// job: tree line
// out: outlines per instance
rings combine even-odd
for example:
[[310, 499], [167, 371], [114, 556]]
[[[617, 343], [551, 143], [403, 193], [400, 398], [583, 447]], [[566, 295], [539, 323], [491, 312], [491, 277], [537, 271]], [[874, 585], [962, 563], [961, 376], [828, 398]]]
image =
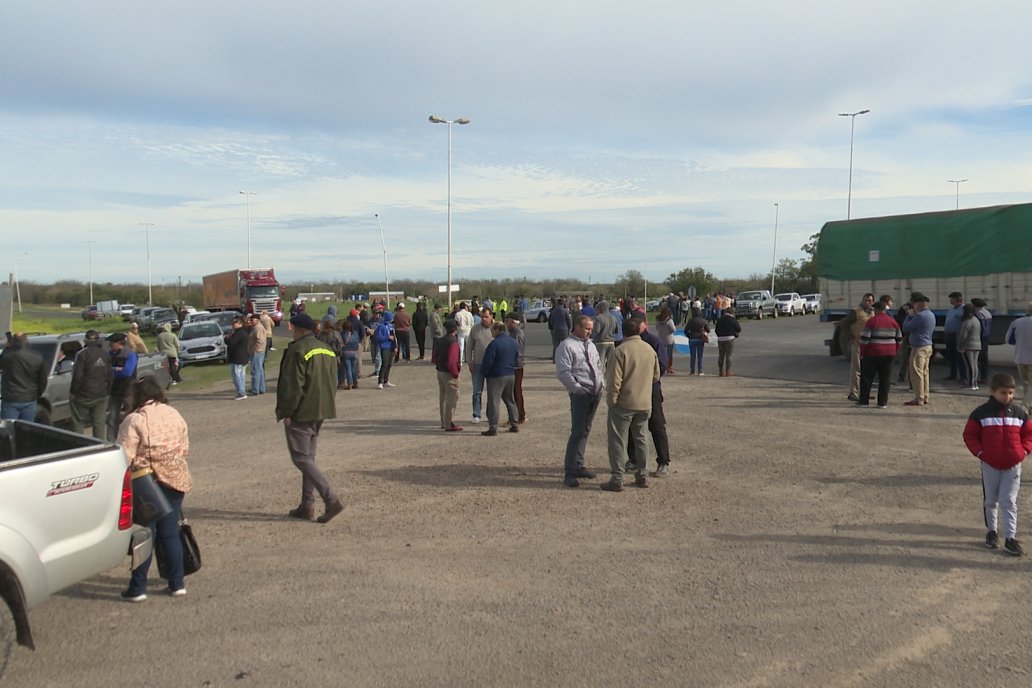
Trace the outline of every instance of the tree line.
[[[669, 292], [687, 292], [693, 285], [699, 295], [720, 291], [736, 293], [743, 290], [769, 288], [772, 273], [756, 273], [740, 278], [718, 278], [702, 267], [687, 267], [659, 282], [649, 281], [637, 270], [628, 270], [609, 283], [595, 283], [573, 278], [532, 279], [528, 278], [480, 279], [458, 279], [461, 289], [453, 299], [468, 299], [474, 296], [512, 299], [524, 295], [529, 298], [579, 294], [622, 298], [663, 295]], [[816, 233], [802, 249], [808, 257], [801, 261], [786, 258], [779, 261], [774, 271], [775, 292], [817, 292]], [[74, 308], [90, 304], [90, 286], [82, 281], [62, 280], [51, 284], [22, 281], [18, 286], [23, 304], [71, 304]], [[331, 281], [286, 283], [286, 299], [293, 299], [299, 292], [334, 292], [344, 301], [354, 294], [366, 294], [384, 289], [381, 281]], [[154, 305], [175, 305], [188, 304], [200, 308], [204, 304], [201, 282], [152, 285]], [[93, 287], [93, 302], [113, 300], [140, 305], [147, 304], [148, 286], [137, 283], [94, 282]], [[390, 291], [401, 291], [411, 297], [419, 296], [446, 301], [445, 295], [438, 292], [437, 283], [424, 280], [393, 279]]]

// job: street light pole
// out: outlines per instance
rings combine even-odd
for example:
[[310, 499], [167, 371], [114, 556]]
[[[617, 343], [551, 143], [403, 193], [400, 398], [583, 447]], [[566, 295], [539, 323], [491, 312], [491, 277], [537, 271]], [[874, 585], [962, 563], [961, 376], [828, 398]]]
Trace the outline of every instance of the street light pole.
[[384, 263], [385, 286], [386, 298], [386, 307], [389, 312], [390, 308], [390, 299], [388, 273], [387, 262], [387, 252], [381, 221], [378, 213], [374, 214], [374, 216], [377, 220], [378, 227], [380, 232]]
[[145, 228], [146, 251], [147, 261], [148, 285], [148, 306], [153, 306], [152, 289], [151, 256], [149, 246], [149, 228], [156, 223], [150, 222], [140, 222], [139, 224]]
[[775, 291], [774, 284], [775, 277], [776, 259], [777, 234], [778, 224], [779, 204], [774, 202], [775, 212], [774, 235], [772, 264], [771, 283], [771, 295], [773, 296]]
[[89, 303], [94, 304], [93, 278], [92, 263], [92, 248], [96, 241], [94, 240], [89, 240], [84, 242], [88, 245], [89, 264], [89, 269], [88, 273], [89, 277]]
[[849, 172], [849, 177], [847, 197], [847, 221], [851, 216], [851, 186], [853, 163], [855, 121], [856, 115], [861, 115], [870, 112], [869, 108], [853, 113], [838, 113], [839, 116], [850, 117], [851, 121], [850, 153]]
[[250, 197], [255, 195], [259, 192], [246, 191], [240, 190], [239, 194], [245, 195], [246, 203], [246, 216], [247, 238], [247, 268], [251, 269], [251, 242], [250, 219]]
[[451, 247], [452, 241], [451, 218], [451, 177], [452, 155], [452, 124], [467, 125], [471, 120], [467, 117], [461, 117], [454, 120], [448, 120], [436, 115], [431, 115], [428, 120], [432, 123], [442, 123], [448, 125], [448, 156], [447, 179], [447, 260], [447, 290], [449, 313], [452, 307], [452, 254]]
[[956, 185], [956, 210], [959, 210], [959, 186], [961, 183], [969, 181], [969, 179], [964, 179], [954, 180], [950, 179], [952, 180], [947, 180], [948, 183], [952, 183]]
[[[22, 314], [22, 303], [20, 291], [20, 281], [18, 275], [18, 267], [20, 263], [16, 261], [14, 264], [13, 276], [14, 286], [15, 287], [19, 314]], [[24, 252], [23, 257], [28, 255], [28, 252]]]

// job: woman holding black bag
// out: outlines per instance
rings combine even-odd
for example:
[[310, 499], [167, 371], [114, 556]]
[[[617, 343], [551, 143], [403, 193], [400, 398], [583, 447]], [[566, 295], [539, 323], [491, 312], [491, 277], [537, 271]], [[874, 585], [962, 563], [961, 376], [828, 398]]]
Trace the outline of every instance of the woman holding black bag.
[[[186, 459], [189, 449], [188, 426], [178, 411], [168, 405], [164, 392], [153, 377], [145, 377], [134, 385], [131, 400], [131, 411], [120, 424], [117, 442], [124, 448], [133, 475], [151, 472], [172, 510], [147, 524], [151, 529], [156, 549], [162, 548], [168, 563], [168, 591], [171, 596], [178, 597], [186, 594], [184, 579], [183, 552], [180, 535], [181, 506], [186, 492], [191, 489], [192, 481]], [[146, 600], [147, 577], [151, 562], [150, 558], [133, 571], [128, 589], [121, 593], [122, 598], [133, 603]]]

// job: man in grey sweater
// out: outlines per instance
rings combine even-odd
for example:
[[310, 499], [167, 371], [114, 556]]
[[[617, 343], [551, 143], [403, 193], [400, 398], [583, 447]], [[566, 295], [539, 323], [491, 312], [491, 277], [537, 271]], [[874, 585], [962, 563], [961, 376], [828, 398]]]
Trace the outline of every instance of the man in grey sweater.
[[572, 335], [560, 342], [555, 353], [556, 375], [569, 393], [571, 413], [571, 429], [564, 460], [564, 485], [574, 488], [579, 486], [579, 478], [592, 479], [596, 476], [584, 467], [584, 452], [594, 417], [604, 391], [603, 375], [597, 350], [590, 340], [594, 325], [592, 318], [582, 315], [574, 316]]

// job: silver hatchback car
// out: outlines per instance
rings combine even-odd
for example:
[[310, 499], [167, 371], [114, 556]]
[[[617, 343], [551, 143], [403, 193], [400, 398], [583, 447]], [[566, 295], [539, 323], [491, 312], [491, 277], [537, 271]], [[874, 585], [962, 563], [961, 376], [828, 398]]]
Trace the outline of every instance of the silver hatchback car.
[[184, 324], [179, 334], [180, 347], [179, 352], [179, 360], [181, 366], [192, 363], [214, 360], [225, 362], [227, 358], [227, 351], [223, 336], [223, 332], [218, 323], [210, 321]]

